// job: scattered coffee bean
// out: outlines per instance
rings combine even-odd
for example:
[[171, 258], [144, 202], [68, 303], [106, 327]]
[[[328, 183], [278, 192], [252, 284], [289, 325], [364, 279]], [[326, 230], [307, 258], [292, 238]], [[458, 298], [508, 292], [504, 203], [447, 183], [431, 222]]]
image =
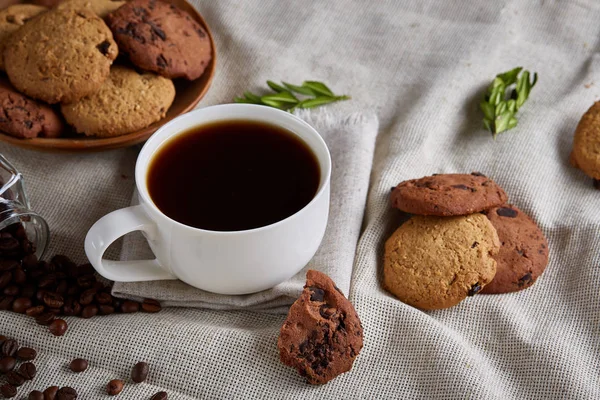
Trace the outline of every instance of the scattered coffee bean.
[[15, 297], [19, 295], [20, 291], [19, 286], [15, 285], [10, 285], [6, 287], [5, 287], [3, 291], [4, 295], [9, 296]]
[[98, 306], [99, 314], [102, 315], [109, 315], [114, 313], [115, 311], [114, 307], [110, 305], [105, 305], [103, 304]]
[[161, 311], [162, 308], [160, 303], [156, 300], [152, 299], [144, 299], [142, 305], [141, 303], [141, 307], [144, 312], [151, 313], [155, 313]]
[[110, 381], [107, 385], [106, 389], [107, 393], [108, 394], [112, 396], [118, 395], [122, 391], [124, 386], [124, 382], [123, 381], [118, 379], [115, 379]]
[[16, 387], [18, 387], [25, 383], [26, 379], [17, 372], [13, 371], [11, 371], [6, 374], [6, 381], [10, 384]]
[[82, 309], [81, 316], [83, 318], [91, 318], [97, 315], [98, 311], [98, 308], [94, 305], [90, 305], [86, 306]]
[[37, 353], [34, 349], [27, 347], [21, 347], [17, 352], [16, 354], [18, 359], [22, 360], [23, 361], [30, 361], [35, 359], [37, 355]]
[[45, 311], [45, 307], [42, 305], [37, 305], [39, 306], [34, 306], [27, 309], [25, 312], [26, 315], [30, 316], [35, 318], [36, 317], [43, 313]]
[[101, 305], [108, 305], [112, 304], [112, 297], [109, 293], [103, 292], [99, 292], [101, 293], [97, 293], [95, 297], [96, 298], [96, 302]]
[[14, 297], [12, 296], [1, 296], [0, 294], [0, 310], [8, 310], [12, 308], [12, 304], [14, 300]]
[[153, 397], [149, 400], [167, 400], [168, 398], [168, 396], [166, 392], [162, 391], [163, 392], [158, 392], [152, 396]]
[[5, 374], [13, 370], [16, 364], [16, 360], [14, 357], [6, 356], [1, 358], [0, 359], [0, 373]]
[[51, 333], [55, 336], [62, 336], [66, 333], [68, 326], [66, 322], [62, 319], [56, 319], [49, 325], [49, 329]]
[[15, 299], [12, 305], [12, 310], [17, 313], [23, 314], [27, 311], [26, 310], [32, 307], [32, 303], [30, 299], [26, 297], [21, 297], [16, 299]]
[[33, 390], [35, 391], [30, 392], [28, 396], [28, 400], [44, 400], [44, 396], [43, 392], [37, 390]]
[[84, 359], [80, 358], [71, 361], [70, 366], [71, 371], [78, 373], [85, 371], [88, 367], [88, 361]]
[[2, 289], [6, 287], [12, 280], [12, 273], [9, 271], [5, 271], [1, 273], [0, 274], [0, 289]]
[[47, 388], [46, 388], [43, 393], [44, 395], [44, 400], [55, 400], [56, 398], [57, 393], [59, 389], [59, 387], [57, 386], [51, 386]]
[[63, 306], [64, 304], [64, 298], [60, 294], [52, 292], [46, 292], [43, 297], [43, 303], [50, 308], [59, 308]]
[[47, 311], [39, 315], [35, 318], [37, 323], [41, 325], [50, 325], [55, 318], [55, 314]]
[[25, 272], [22, 268], [16, 268], [13, 272], [13, 278], [14, 282], [20, 285], [25, 283], [27, 280], [27, 276]]
[[95, 288], [90, 289], [86, 290], [80, 295], [79, 301], [82, 306], [90, 305], [94, 300], [97, 292]]
[[121, 311], [124, 313], [134, 313], [139, 311], [139, 303], [132, 301], [127, 300], [126, 302], [125, 300], [121, 306]]
[[13, 339], [8, 339], [3, 342], [1, 347], [0, 349], [1, 353], [3, 356], [7, 356], [14, 357], [18, 351], [19, 347], [18, 343]]
[[30, 362], [26, 362], [26, 363], [21, 364], [18, 370], [18, 372], [21, 376], [27, 380], [32, 380], [35, 376], [37, 372], [36, 368], [34, 364]]
[[147, 363], [145, 362], [138, 362], [133, 368], [131, 374], [131, 379], [136, 383], [140, 383], [145, 381], [148, 375], [149, 371], [149, 367]]
[[63, 387], [57, 392], [56, 396], [56, 400], [73, 400], [77, 399], [77, 393], [74, 388], [68, 387]]
[[12, 398], [16, 396], [17, 395], [17, 391], [16, 387], [8, 383], [1, 386], [0, 387], [0, 392], [4, 398]]

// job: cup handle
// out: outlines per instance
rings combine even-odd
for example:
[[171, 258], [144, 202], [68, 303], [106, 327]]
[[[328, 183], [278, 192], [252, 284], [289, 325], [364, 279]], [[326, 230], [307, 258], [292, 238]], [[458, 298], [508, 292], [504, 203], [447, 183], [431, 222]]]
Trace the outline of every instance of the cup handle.
[[85, 251], [90, 262], [99, 274], [110, 280], [124, 282], [149, 281], [158, 280], [177, 279], [175, 276], [163, 269], [157, 259], [152, 260], [118, 261], [107, 260], [102, 258], [106, 250], [115, 240], [128, 233], [139, 230], [144, 232], [151, 241], [157, 234], [157, 226], [147, 215], [141, 206], [137, 205], [112, 212], [99, 219], [89, 230], [85, 239]]

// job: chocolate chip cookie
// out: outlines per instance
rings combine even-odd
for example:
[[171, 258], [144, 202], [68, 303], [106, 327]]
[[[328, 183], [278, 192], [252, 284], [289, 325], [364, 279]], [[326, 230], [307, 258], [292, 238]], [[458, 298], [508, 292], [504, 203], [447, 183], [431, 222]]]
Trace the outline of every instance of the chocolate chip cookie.
[[101, 18], [105, 18], [108, 14], [116, 10], [120, 7], [125, 4], [125, 1], [99, 0], [66, 0], [57, 5], [57, 9], [71, 9], [76, 10], [84, 8], [92, 11]]
[[0, 11], [0, 70], [4, 70], [4, 64], [2, 55], [4, 51], [6, 42], [10, 35], [18, 29], [33, 17], [47, 10], [45, 7], [27, 4], [17, 4], [4, 9]]
[[314, 270], [309, 270], [305, 287], [300, 297], [291, 307], [287, 317], [281, 329], [278, 344], [281, 360], [284, 364], [296, 368], [301, 376], [306, 377], [307, 382], [311, 384], [324, 384], [339, 375], [350, 370], [363, 345], [363, 330], [358, 316], [353, 306], [335, 285], [333, 281], [325, 274]]
[[514, 292], [524, 289], [532, 285], [545, 269], [548, 262], [548, 244], [547, 240], [535, 222], [523, 212], [513, 205], [505, 205], [489, 210], [486, 214], [497, 232], [501, 245], [499, 253], [493, 257], [497, 263], [497, 271], [493, 280], [483, 289], [482, 293], [496, 294]]
[[57, 113], [50, 107], [29, 98], [7, 86], [0, 84], [0, 131], [7, 134], [20, 138], [27, 138], [44, 137], [51, 138], [58, 137], [63, 130], [63, 124], [61, 119]]
[[600, 180], [600, 102], [595, 102], [582, 117], [576, 129], [575, 133], [571, 158], [571, 163], [583, 171], [587, 175], [594, 179], [597, 185]]
[[406, 304], [425, 310], [448, 308], [457, 304], [467, 297], [478, 293], [493, 279], [496, 272], [496, 262], [493, 257], [499, 252], [500, 244], [496, 231], [488, 219], [482, 214], [474, 214], [466, 216], [445, 217], [423, 216], [414, 216], [398, 228], [386, 242], [384, 260], [384, 288]]
[[443, 174], [430, 176], [419, 179], [415, 179], [402, 182], [395, 187], [391, 194], [391, 202], [394, 207], [410, 214], [444, 216], [466, 215], [483, 211], [505, 203], [508, 197], [504, 191], [494, 181], [479, 173], [470, 174]]
[[80, 133], [104, 137], [117, 136], [141, 129], [163, 118], [175, 98], [175, 88], [173, 82], [168, 79], [150, 72], [141, 73], [124, 66], [115, 65], [111, 69], [109, 77], [98, 91], [76, 102], [61, 105], [62, 112], [66, 120]]
[[11, 35], [7, 42], [4, 57], [5, 68], [11, 82], [16, 89], [31, 97], [50, 103], [70, 103], [98, 90], [110, 72], [110, 67], [118, 52], [117, 46], [113, 39], [112, 34], [102, 19], [89, 10], [63, 10], [53, 9], [35, 17]]
[[172, 4], [157, 0], [133, 0], [109, 15], [107, 21], [122, 52], [127, 53], [130, 59], [136, 66], [145, 70], [153, 71], [168, 78], [174, 78], [183, 77], [192, 81], [201, 76], [212, 57], [212, 52], [209, 37], [203, 29], [189, 14]]

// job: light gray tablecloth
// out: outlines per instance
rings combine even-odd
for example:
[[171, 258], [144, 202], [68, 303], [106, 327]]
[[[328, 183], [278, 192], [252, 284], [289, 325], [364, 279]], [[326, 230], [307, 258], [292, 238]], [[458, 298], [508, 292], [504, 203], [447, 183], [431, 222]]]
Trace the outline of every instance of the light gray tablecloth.
[[[270, 0], [236, 1], [195, 1], [216, 35], [220, 62], [213, 88], [200, 106], [225, 102], [247, 89], [262, 88], [266, 79], [293, 81], [321, 78], [337, 91], [352, 94], [353, 101], [330, 107], [337, 112], [373, 109], [381, 119], [365, 215], [351, 282], [351, 299], [363, 321], [366, 344], [352, 371], [321, 387], [308, 387], [294, 371], [279, 363], [275, 340], [284, 317], [250, 312], [170, 309], [156, 315], [114, 316], [89, 320], [69, 319], [70, 329], [65, 337], [54, 338], [27, 317], [0, 312], [0, 330], [40, 349], [39, 376], [21, 392], [55, 383], [76, 386], [84, 399], [102, 399], [102, 388], [109, 379], [128, 376], [131, 365], [144, 358], [152, 368], [148, 383], [128, 386], [119, 398], [142, 400], [161, 387], [167, 389], [171, 399], [232, 398], [322, 399], [327, 398], [593, 399], [600, 398], [600, 254], [600, 199], [590, 180], [567, 164], [573, 132], [580, 116], [600, 95], [600, 58], [598, 54], [600, 31], [600, 3], [592, 0], [566, 1], [517, 0], [511, 1], [292, 1]], [[532, 215], [549, 238], [551, 263], [534, 287], [520, 293], [498, 296], [476, 296], [451, 309], [426, 313], [402, 304], [383, 291], [379, 283], [383, 241], [397, 226], [396, 213], [388, 208], [388, 189], [401, 180], [439, 172], [467, 172], [478, 170], [495, 178], [509, 193], [512, 202]], [[111, 210], [130, 204], [135, 148], [94, 155], [43, 155], [2, 146], [0, 150], [25, 173], [34, 207], [48, 218], [53, 230], [52, 252], [65, 252], [84, 262], [82, 246], [85, 232], [95, 220]], [[495, 74], [518, 65], [537, 71], [541, 77], [522, 113], [516, 130], [500, 135], [495, 142], [481, 128], [481, 116], [476, 107], [483, 89]], [[73, 357], [90, 358], [92, 368], [76, 377], [64, 368]]]

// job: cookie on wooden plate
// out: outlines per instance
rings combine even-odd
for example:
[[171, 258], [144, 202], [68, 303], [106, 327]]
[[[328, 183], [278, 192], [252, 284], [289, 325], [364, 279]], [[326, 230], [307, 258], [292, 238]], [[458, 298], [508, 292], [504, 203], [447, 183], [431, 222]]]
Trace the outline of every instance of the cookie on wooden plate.
[[127, 3], [116, 11], [108, 15], [107, 22], [113, 32], [121, 51], [127, 54], [132, 63], [142, 69], [155, 72], [169, 78], [177, 78], [181, 77], [192, 80], [201, 76], [212, 57], [212, 52], [209, 37], [202, 27], [187, 13], [176, 6], [159, 0], [134, 0]]
[[514, 292], [527, 288], [533, 284], [544, 271], [548, 263], [548, 243], [543, 233], [532, 219], [516, 207], [512, 205], [505, 205], [489, 210], [486, 215], [497, 231], [501, 245], [499, 253], [493, 256], [497, 263], [497, 271], [493, 280], [483, 288], [482, 293], [495, 294]]
[[41, 137], [52, 138], [60, 136], [64, 126], [61, 117], [49, 106], [29, 98], [4, 84], [0, 84], [0, 131], [9, 135], [20, 138], [30, 138]]
[[120, 7], [125, 4], [125, 1], [101, 0], [64, 0], [58, 4], [57, 9], [71, 9], [75, 10], [84, 8], [92, 11], [101, 18], [105, 18], [108, 14], [116, 10]]
[[110, 67], [118, 52], [117, 46], [113, 39], [112, 34], [102, 19], [90, 10], [62, 10], [54, 9], [37, 16], [11, 35], [7, 42], [4, 54], [4, 61], [7, 74], [15, 88], [29, 96], [50, 103], [70, 103], [98, 90], [110, 73]]
[[284, 364], [296, 368], [301, 375], [311, 384], [324, 384], [339, 375], [350, 370], [363, 345], [363, 330], [358, 316], [353, 306], [326, 274], [313, 270], [309, 270], [305, 287], [298, 300], [294, 302], [281, 329], [278, 344], [281, 360]]
[[401, 301], [414, 307], [426, 310], [447, 308], [456, 305], [467, 297], [476, 294], [492, 280], [496, 272], [496, 262], [493, 257], [499, 252], [500, 244], [496, 231], [489, 220], [482, 214], [474, 214], [466, 216], [445, 217], [423, 216], [414, 216], [398, 228], [386, 242], [384, 260], [384, 287]]
[[76, 102], [61, 105], [61, 110], [65, 118], [78, 132], [86, 135], [104, 137], [118, 136], [141, 129], [159, 120], [165, 116], [175, 97], [175, 88], [173, 82], [168, 79], [150, 72], [141, 73], [124, 66], [116, 65], [111, 68], [109, 77], [98, 91]]
[[410, 214], [444, 216], [466, 215], [479, 212], [504, 204], [508, 198], [504, 190], [489, 178], [479, 173], [470, 174], [440, 174], [402, 182], [393, 189], [391, 195], [392, 206]]
[[595, 186], [600, 190], [600, 102], [595, 102], [582, 117], [576, 129], [575, 133], [571, 158], [571, 163], [575, 166], [583, 171], [587, 175], [594, 179]]
[[29, 4], [15, 4], [0, 11], [0, 70], [4, 70], [4, 64], [2, 55], [4, 51], [6, 41], [7, 41], [11, 34], [22, 26], [33, 17], [47, 10], [47, 8], [41, 6]]

